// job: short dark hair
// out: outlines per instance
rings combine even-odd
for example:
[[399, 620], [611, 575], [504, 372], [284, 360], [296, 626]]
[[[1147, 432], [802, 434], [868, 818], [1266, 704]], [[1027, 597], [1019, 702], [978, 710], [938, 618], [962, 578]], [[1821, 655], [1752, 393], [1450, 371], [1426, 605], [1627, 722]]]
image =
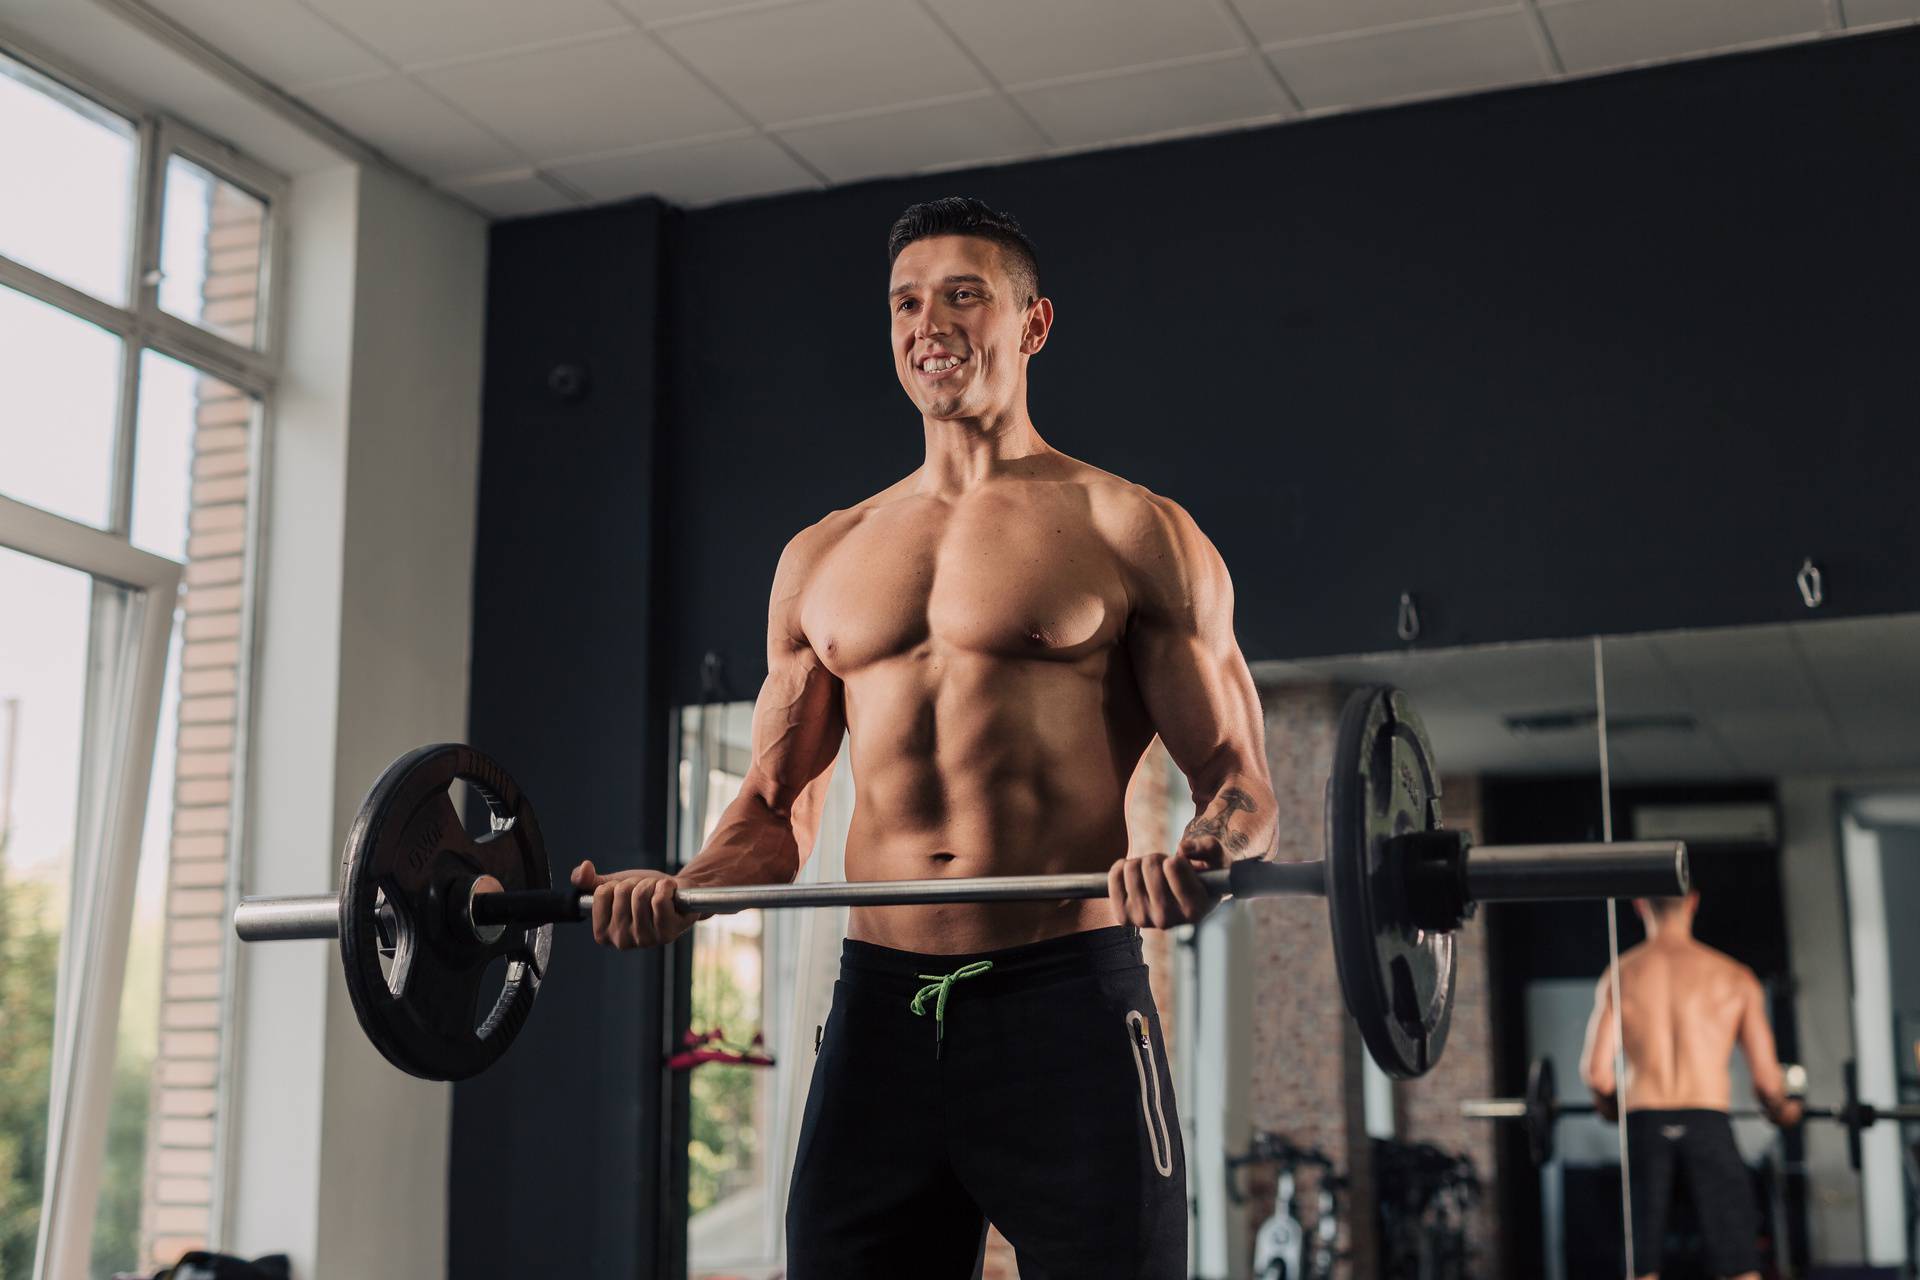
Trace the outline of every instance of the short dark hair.
[[888, 242], [890, 267], [909, 244], [919, 240], [942, 235], [966, 235], [988, 240], [1000, 247], [1008, 275], [1026, 294], [1025, 302], [1031, 302], [1040, 296], [1037, 254], [1033, 244], [1012, 214], [995, 210], [973, 197], [951, 196], [909, 206], [893, 223]]
[[1692, 894], [1683, 895], [1657, 896], [1646, 899], [1654, 916], [1663, 920], [1677, 913], [1687, 905]]

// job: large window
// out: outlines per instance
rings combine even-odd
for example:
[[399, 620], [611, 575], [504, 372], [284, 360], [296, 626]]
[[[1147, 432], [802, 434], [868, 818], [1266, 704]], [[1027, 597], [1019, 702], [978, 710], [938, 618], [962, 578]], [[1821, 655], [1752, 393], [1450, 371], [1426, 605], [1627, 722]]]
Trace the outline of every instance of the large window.
[[[94, 91], [75, 75], [0, 52], [0, 619], [0, 1001], [0, 1276], [99, 1276], [168, 1264], [213, 1235], [228, 947], [225, 930], [244, 708], [252, 498], [277, 359], [269, 301], [282, 181], [217, 142]], [[135, 723], [127, 618], [157, 611], [150, 770], [102, 727]], [[119, 848], [112, 823], [142, 814]]]

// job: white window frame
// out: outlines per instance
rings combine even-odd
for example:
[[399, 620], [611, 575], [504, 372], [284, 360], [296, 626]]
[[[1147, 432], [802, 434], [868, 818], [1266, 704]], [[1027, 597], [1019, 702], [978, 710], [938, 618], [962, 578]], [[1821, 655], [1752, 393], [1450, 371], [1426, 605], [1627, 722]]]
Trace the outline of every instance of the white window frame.
[[[241, 614], [240, 709], [234, 753], [234, 819], [227, 892], [238, 886], [245, 788], [257, 571], [276, 388], [284, 354], [284, 302], [278, 282], [287, 278], [287, 179], [231, 146], [97, 82], [59, 57], [0, 28], [0, 54], [34, 74], [55, 97], [76, 99], [129, 121], [136, 138], [135, 206], [122, 307], [0, 254], [0, 284], [114, 333], [122, 342], [108, 519], [104, 528], [69, 521], [0, 494], [0, 547], [15, 547], [133, 591], [142, 603], [141, 664], [153, 627], [165, 627], [156, 660], [163, 678], [181, 565], [130, 546], [142, 358], [149, 349], [223, 381], [256, 399]], [[141, 787], [137, 805], [125, 810], [120, 771], [101, 775], [99, 796], [112, 804], [90, 902], [121, 925], [85, 955], [88, 1007], [67, 1012], [67, 1023], [88, 1033], [74, 1039], [71, 1058], [60, 1057], [58, 1015], [46, 1180], [35, 1279], [85, 1274], [89, 1264], [127, 942], [163, 679], [150, 689], [155, 706], [147, 721], [127, 721], [122, 730], [145, 722], [143, 757], [120, 756], [116, 768], [137, 772]], [[257, 309], [257, 350], [166, 312], [159, 306], [165, 182], [169, 159], [176, 154], [265, 203]], [[229, 934], [223, 949], [222, 1042], [210, 1239], [220, 1239], [225, 1211], [236, 991], [235, 941]], [[133, 813], [131, 848], [118, 844], [124, 811]], [[107, 628], [96, 591], [95, 644]], [[80, 983], [68, 983], [63, 942], [62, 991], [81, 992]], [[172, 584], [161, 591], [160, 566], [172, 566]], [[91, 1029], [102, 1020], [107, 1028], [102, 1048]], [[107, 731], [89, 712], [88, 732]]]
[[[132, 301], [127, 307], [111, 303], [0, 254], [0, 283], [114, 333], [123, 343], [110, 531], [125, 533], [130, 519], [132, 458], [141, 356], [148, 348], [198, 368], [265, 401], [279, 373], [282, 341], [276, 277], [284, 274], [286, 180], [235, 149], [176, 120], [142, 110], [95, 88], [38, 54], [0, 43], [0, 53], [44, 79], [54, 93], [76, 96], [129, 120], [135, 127], [138, 164], [132, 249], [125, 295]], [[178, 154], [222, 180], [261, 199], [266, 206], [258, 303], [260, 350], [237, 343], [162, 310], [159, 304], [164, 183], [169, 159]]]
[[120, 1005], [154, 750], [182, 568], [178, 562], [136, 549], [117, 536], [0, 495], [0, 547], [79, 571], [128, 594], [96, 592], [90, 651], [79, 829], [76, 835], [72, 898], [60, 953], [43, 1197], [34, 1276], [39, 1278], [84, 1275], [87, 1270], [105, 1148]]

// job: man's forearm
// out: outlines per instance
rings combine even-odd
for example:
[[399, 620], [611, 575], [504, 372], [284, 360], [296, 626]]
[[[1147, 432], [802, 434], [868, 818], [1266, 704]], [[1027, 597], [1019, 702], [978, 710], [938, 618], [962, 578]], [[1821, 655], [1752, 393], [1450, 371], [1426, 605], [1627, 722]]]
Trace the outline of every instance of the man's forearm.
[[1198, 811], [1183, 833], [1183, 841], [1210, 838], [1217, 841], [1230, 859], [1265, 856], [1273, 850], [1276, 818], [1276, 802], [1271, 789], [1264, 779], [1248, 774], [1227, 775], [1210, 793], [1195, 796]]
[[685, 886], [788, 883], [796, 877], [800, 865], [799, 850], [790, 810], [775, 809], [759, 791], [744, 789], [725, 810], [702, 850], [674, 875]]

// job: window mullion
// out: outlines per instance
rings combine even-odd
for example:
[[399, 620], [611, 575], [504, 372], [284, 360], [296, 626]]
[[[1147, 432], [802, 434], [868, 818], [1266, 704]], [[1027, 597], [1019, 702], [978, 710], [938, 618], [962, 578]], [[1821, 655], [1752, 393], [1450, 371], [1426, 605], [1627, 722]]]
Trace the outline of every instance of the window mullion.
[[164, 157], [159, 126], [152, 117], [142, 117], [138, 129], [139, 160], [138, 165], [139, 181], [135, 196], [134, 242], [130, 256], [130, 275], [126, 297], [135, 316], [144, 320], [156, 306], [158, 293], [163, 204]]
[[226, 341], [174, 316], [158, 311], [138, 322], [138, 337], [144, 345], [199, 368], [241, 389], [263, 396], [270, 390], [273, 380], [273, 364], [268, 358]]
[[111, 493], [108, 528], [113, 533], [130, 537], [133, 496], [133, 479], [139, 411], [142, 348], [137, 341], [127, 340], [122, 342], [119, 381], [119, 390], [113, 451]]
[[130, 338], [139, 323], [134, 313], [105, 301], [0, 254], [0, 283], [37, 300], [61, 309], [124, 338]]

